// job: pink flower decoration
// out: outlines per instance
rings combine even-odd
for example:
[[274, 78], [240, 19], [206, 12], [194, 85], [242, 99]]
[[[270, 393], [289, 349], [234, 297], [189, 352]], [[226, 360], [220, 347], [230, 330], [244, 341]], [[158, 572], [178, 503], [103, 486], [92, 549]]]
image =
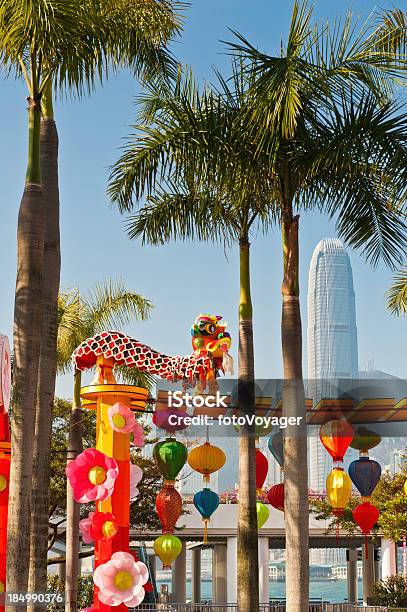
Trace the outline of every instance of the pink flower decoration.
[[143, 601], [145, 593], [143, 586], [148, 580], [148, 571], [146, 566], [141, 562], [136, 562], [130, 553], [122, 552], [115, 552], [109, 561], [97, 567], [94, 573], [93, 579], [95, 584], [99, 589], [98, 595], [99, 601], [107, 605], [113, 606], [117, 606], [123, 603], [128, 607], [134, 607], [139, 605]]
[[127, 405], [120, 402], [118, 402], [111, 406], [108, 410], [108, 414], [109, 422], [113, 430], [119, 433], [131, 433], [135, 425], [135, 418], [134, 414]]
[[88, 543], [88, 544], [93, 542], [93, 538], [90, 534], [90, 528], [92, 524], [92, 520], [94, 513], [95, 512], [90, 512], [88, 516], [84, 519], [82, 519], [79, 523], [79, 529], [82, 536], [82, 539], [84, 543]]
[[143, 475], [143, 472], [140, 466], [134, 464], [130, 464], [130, 500], [133, 501], [135, 500], [139, 493], [139, 490], [137, 486], [141, 480]]
[[144, 434], [144, 430], [142, 426], [138, 423], [136, 421], [132, 430], [133, 436], [133, 445], [139, 447], [144, 447], [145, 443]]
[[87, 503], [93, 501], [102, 501], [108, 498], [112, 494], [116, 478], [118, 477], [119, 472], [117, 463], [114, 459], [95, 449], [91, 448], [85, 450], [67, 465], [66, 470], [66, 474], [73, 490], [75, 500], [80, 503]]

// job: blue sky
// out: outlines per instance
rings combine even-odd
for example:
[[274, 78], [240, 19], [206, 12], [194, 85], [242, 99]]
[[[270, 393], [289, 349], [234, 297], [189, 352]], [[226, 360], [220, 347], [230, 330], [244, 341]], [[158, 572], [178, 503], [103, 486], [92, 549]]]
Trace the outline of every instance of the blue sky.
[[[56, 103], [55, 108], [60, 140], [60, 171], [62, 250], [62, 287], [79, 286], [83, 293], [96, 282], [109, 278], [120, 278], [132, 289], [143, 294], [154, 302], [155, 308], [150, 321], [132, 325], [128, 329], [135, 337], [168, 354], [184, 354], [190, 352], [189, 328], [197, 313], [208, 311], [225, 316], [235, 340], [237, 331], [238, 267], [236, 248], [226, 252], [209, 244], [173, 244], [158, 248], [144, 247], [127, 239], [124, 229], [124, 219], [109, 204], [105, 194], [109, 166], [117, 159], [121, 145], [135, 114], [134, 97], [140, 89], [130, 74], [121, 73], [95, 92], [90, 98], [81, 101], [67, 100]], [[228, 27], [238, 30], [262, 50], [274, 52], [289, 27], [292, 2], [280, 3], [262, 0], [209, 0], [205, 2], [192, 0], [181, 40], [174, 45], [175, 52], [182, 62], [190, 64], [200, 79], [212, 80], [212, 65], [227, 71], [228, 58], [220, 41], [233, 39]], [[1, 193], [1, 224], [0, 259], [2, 266], [0, 297], [0, 331], [11, 336], [14, 294], [17, 213], [24, 182], [26, 158], [26, 92], [22, 83], [1, 80], [1, 114], [3, 118], [0, 143]], [[364, 369], [369, 360], [374, 359], [376, 368], [407, 378], [405, 352], [406, 320], [393, 318], [384, 308], [384, 295], [391, 279], [391, 273], [382, 267], [372, 270], [357, 253], [351, 252], [356, 298], [359, 341], [359, 366]], [[252, 239], [252, 274], [255, 334], [256, 373], [259, 378], [281, 377], [280, 312], [281, 257], [279, 231], [275, 230], [266, 236], [259, 235]], [[306, 214], [301, 221], [301, 285], [304, 334], [306, 330], [306, 298], [308, 267], [313, 248], [322, 237], [335, 235], [334, 225], [317, 214]], [[319, 19], [343, 14], [348, 5], [342, 0], [317, 0], [315, 13]], [[376, 7], [372, 2], [359, 0], [352, 3], [353, 11], [363, 19]], [[65, 377], [58, 381], [58, 393], [71, 396], [70, 379]], [[231, 352], [237, 354], [236, 341]]]

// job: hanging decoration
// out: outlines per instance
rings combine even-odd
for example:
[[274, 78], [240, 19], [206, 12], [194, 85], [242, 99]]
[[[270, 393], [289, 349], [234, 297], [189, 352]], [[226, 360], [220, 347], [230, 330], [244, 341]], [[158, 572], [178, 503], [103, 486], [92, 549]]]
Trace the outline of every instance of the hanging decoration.
[[156, 509], [162, 528], [163, 533], [173, 533], [176, 523], [182, 512], [182, 499], [180, 495], [173, 485], [165, 485], [156, 496]]
[[130, 464], [130, 501], [132, 502], [136, 499], [139, 494], [138, 484], [139, 484], [143, 476], [143, 471], [141, 467], [135, 464]]
[[184, 420], [190, 416], [187, 413], [177, 409], [173, 408], [169, 409], [155, 411], [152, 418], [154, 424], [159, 428], [173, 434], [177, 431], [180, 431], [184, 429], [188, 426]]
[[220, 448], [213, 445], [207, 440], [204, 444], [197, 446], [190, 451], [188, 455], [188, 465], [194, 470], [202, 474], [205, 483], [209, 483], [211, 474], [221, 469], [225, 463], [226, 459], [226, 455]]
[[256, 503], [257, 525], [259, 530], [262, 528], [267, 521], [269, 517], [269, 510], [266, 504], [262, 503], [261, 501], [257, 500]]
[[350, 499], [352, 485], [351, 480], [347, 473], [340, 467], [335, 467], [328, 476], [326, 482], [327, 495], [334, 515], [338, 517], [342, 516], [344, 510]]
[[352, 514], [355, 521], [358, 525], [365, 536], [365, 557], [368, 558], [368, 537], [372, 529], [376, 523], [379, 517], [380, 513], [378, 509], [369, 502], [363, 502], [356, 507], [353, 511]]
[[156, 443], [153, 450], [153, 456], [158, 468], [163, 476], [167, 484], [173, 484], [176, 478], [186, 462], [188, 454], [186, 446], [172, 437]]
[[153, 546], [155, 553], [160, 559], [162, 563], [164, 569], [170, 569], [173, 562], [179, 555], [182, 549], [182, 545], [181, 540], [177, 537], [171, 534], [164, 534], [156, 539]]
[[220, 501], [218, 494], [206, 487], [199, 491], [195, 494], [193, 500], [194, 505], [198, 511], [201, 515], [204, 522], [204, 544], [208, 544], [208, 524], [211, 517], [218, 507]]
[[355, 431], [353, 439], [351, 443], [350, 442], [350, 447], [358, 451], [362, 454], [367, 454], [369, 450], [377, 446], [381, 442], [381, 437], [376, 433], [360, 425]]
[[320, 439], [325, 448], [335, 462], [342, 462], [345, 454], [353, 438], [354, 434], [352, 426], [344, 419], [334, 419], [320, 426]]
[[368, 501], [364, 498], [369, 498], [372, 494], [380, 479], [381, 473], [381, 466], [377, 461], [369, 459], [367, 456], [362, 456], [351, 463], [348, 470], [350, 478], [362, 497], [362, 501]]
[[268, 447], [271, 453], [276, 460], [280, 467], [280, 468], [284, 468], [284, 458], [283, 439], [283, 435], [282, 430], [280, 430], [272, 434], [269, 438], [268, 443]]
[[272, 486], [269, 490], [267, 494], [268, 502], [269, 500], [270, 505], [279, 510], [284, 512], [284, 483], [280, 483]]
[[265, 455], [256, 447], [255, 459], [256, 463], [256, 487], [258, 494], [263, 487], [265, 481], [267, 477], [268, 469], [268, 461]]

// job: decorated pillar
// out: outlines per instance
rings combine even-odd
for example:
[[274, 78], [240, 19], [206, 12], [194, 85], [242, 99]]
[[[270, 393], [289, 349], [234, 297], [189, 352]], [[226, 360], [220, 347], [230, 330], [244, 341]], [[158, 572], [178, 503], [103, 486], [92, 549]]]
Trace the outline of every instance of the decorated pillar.
[[[0, 593], [4, 592], [6, 588], [6, 570], [7, 548], [7, 530], [8, 510], [10, 467], [11, 452], [10, 429], [9, 425], [8, 412], [10, 401], [11, 377], [11, 363], [9, 342], [7, 337], [0, 335]], [[0, 605], [0, 611], [4, 612], [4, 606]]]

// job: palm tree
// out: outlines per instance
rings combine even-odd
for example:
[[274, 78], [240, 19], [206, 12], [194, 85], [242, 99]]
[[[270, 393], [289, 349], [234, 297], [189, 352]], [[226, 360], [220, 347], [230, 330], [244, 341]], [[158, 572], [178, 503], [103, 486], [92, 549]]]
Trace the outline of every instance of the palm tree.
[[[253, 314], [250, 279], [250, 236], [258, 224], [265, 231], [273, 219], [273, 186], [260, 163], [252, 163], [254, 151], [237, 118], [241, 107], [246, 103], [247, 77], [240, 62], [234, 62], [233, 89], [223, 82], [225, 90], [223, 95], [207, 90], [200, 94], [190, 74], [179, 80], [175, 91], [152, 88], [140, 101], [142, 117], [149, 115], [150, 109], [155, 108], [153, 121], [160, 127], [145, 126], [133, 149], [125, 154], [113, 172], [110, 193], [114, 201], [118, 201], [122, 211], [132, 209], [132, 200], [122, 194], [135, 191], [139, 199], [145, 191], [149, 196], [149, 202], [129, 224], [129, 234], [132, 239], [142, 235], [143, 240], [152, 244], [162, 244], [173, 239], [194, 239], [239, 245], [240, 261], [239, 338], [238, 398], [239, 411], [247, 416], [254, 413], [254, 375]], [[258, 609], [258, 569], [255, 462], [255, 445], [254, 426], [240, 427], [239, 446], [238, 580], [239, 609], [246, 612]], [[195, 151], [188, 149], [188, 155], [179, 163], [178, 155], [191, 137], [198, 140]], [[215, 147], [219, 154], [215, 162], [210, 153]], [[161, 170], [154, 162], [161, 159]]]
[[[226, 82], [221, 78], [222, 95], [216, 96], [205, 90], [200, 98], [195, 93], [191, 80], [168, 95], [156, 90], [146, 102], [136, 133], [112, 172], [109, 193], [122, 210], [130, 210], [146, 191], [150, 201], [130, 223], [130, 235], [160, 241], [157, 228], [161, 223], [164, 239], [185, 235], [206, 238], [195, 229], [207, 217], [214, 218], [212, 207], [206, 212], [203, 202], [225, 202], [225, 194], [234, 193], [233, 205], [239, 208], [255, 176], [266, 173], [268, 201], [279, 210], [283, 232], [283, 256], [284, 264], [282, 338], [285, 377], [284, 408], [287, 416], [303, 416], [301, 429], [289, 430], [285, 440], [286, 470], [286, 522], [289, 589], [287, 595], [289, 611], [307, 610], [308, 574], [308, 533], [305, 407], [301, 365], [301, 324], [298, 287], [298, 218], [296, 208], [322, 205], [331, 216], [336, 216], [339, 233], [353, 246], [366, 248], [366, 255], [374, 261], [381, 255], [389, 263], [398, 257], [405, 244], [404, 227], [397, 212], [386, 208], [386, 199], [396, 200], [401, 196], [405, 179], [403, 118], [391, 122], [395, 107], [383, 101], [391, 86], [391, 77], [398, 73], [401, 62], [389, 52], [390, 44], [402, 39], [399, 27], [378, 25], [371, 33], [364, 28], [352, 45], [350, 16], [341, 30], [336, 28], [319, 33], [310, 27], [311, 12], [295, 4], [286, 55], [280, 58], [268, 58], [250, 47], [235, 45], [238, 52], [250, 56], [241, 71], [246, 77], [247, 92], [236, 101]], [[239, 605], [246, 605], [255, 589], [248, 591], [242, 565], [239, 569]], [[375, 139], [374, 164], [366, 158], [371, 138]], [[245, 478], [253, 472], [253, 458], [247, 460]], [[353, 84], [353, 96], [346, 97], [346, 79]], [[266, 91], [265, 102], [259, 95], [260, 85]], [[363, 96], [363, 91], [370, 88], [376, 96]], [[258, 65], [269, 60], [267, 79], [265, 68]], [[245, 555], [257, 555], [253, 549], [247, 549]], [[384, 105], [381, 110], [376, 103], [377, 96]], [[252, 600], [247, 609], [254, 609]]]
[[387, 293], [387, 307], [392, 313], [398, 315], [407, 314], [407, 267], [403, 266], [394, 277], [392, 286], [390, 288]]
[[[120, 328], [135, 320], [145, 320], [150, 314], [152, 307], [151, 302], [142, 296], [129, 290], [121, 283], [114, 284], [110, 281], [95, 287], [87, 296], [83, 296], [76, 290], [60, 293], [58, 300], [58, 329], [57, 356], [58, 372], [62, 374], [72, 370], [71, 356], [75, 348], [86, 339], [107, 328]], [[77, 612], [77, 584], [79, 565], [79, 531], [80, 505], [75, 502], [71, 488], [68, 482], [67, 489], [66, 541], [66, 595], [65, 604], [67, 612]], [[82, 415], [80, 394], [81, 382], [81, 370], [74, 370], [74, 391], [69, 433], [67, 462], [73, 459], [82, 451]], [[126, 382], [151, 388], [152, 380], [148, 374], [139, 373], [136, 369], [118, 370], [125, 376]], [[44, 540], [47, 544], [48, 537]]]
[[[43, 514], [43, 529], [31, 534], [32, 557], [44, 557], [43, 537], [46, 526], [47, 486], [44, 482], [50, 442], [50, 423], [56, 371], [56, 332], [60, 261], [59, 245], [58, 140], [52, 107], [53, 89], [61, 88], [81, 94], [92, 89], [96, 81], [108, 77], [108, 70], [128, 65], [140, 78], [151, 78], [161, 74], [171, 75], [175, 64], [165, 45], [180, 29], [182, 4], [171, 0], [145, 2], [117, 1], [108, 5], [103, 1], [85, 0], [79, 2], [55, 0], [16, 3], [12, 0], [5, 0], [0, 9], [0, 63], [7, 73], [13, 72], [25, 79], [29, 93], [29, 155], [25, 190], [20, 209], [18, 239], [19, 251], [14, 330], [15, 376], [15, 397], [13, 429], [13, 462], [10, 497], [11, 509], [9, 531], [9, 589], [23, 591], [27, 590], [29, 505], [31, 474], [34, 463], [34, 479], [39, 476], [41, 483], [34, 482], [31, 517], [37, 523]], [[45, 589], [45, 564], [41, 570], [38, 563], [39, 572], [31, 572], [30, 589], [37, 592]]]

